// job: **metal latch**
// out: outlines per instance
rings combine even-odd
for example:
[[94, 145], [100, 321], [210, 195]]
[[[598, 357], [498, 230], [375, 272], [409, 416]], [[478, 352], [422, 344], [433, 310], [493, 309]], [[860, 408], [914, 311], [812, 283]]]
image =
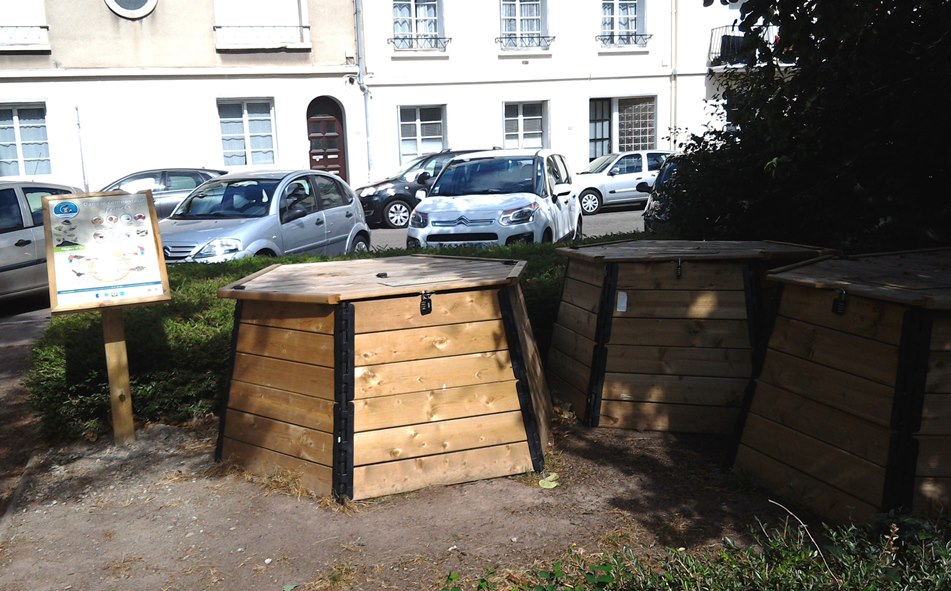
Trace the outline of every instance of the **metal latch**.
[[846, 313], [847, 303], [847, 293], [845, 289], [836, 289], [836, 295], [832, 305], [832, 312], [837, 315], [843, 315]]
[[432, 304], [431, 297], [434, 292], [424, 291], [420, 295], [421, 299], [420, 304], [420, 314], [425, 316], [432, 312]]
[[683, 274], [682, 259], [678, 258], [677, 260], [677, 264], [675, 274], [677, 280], [681, 279]]

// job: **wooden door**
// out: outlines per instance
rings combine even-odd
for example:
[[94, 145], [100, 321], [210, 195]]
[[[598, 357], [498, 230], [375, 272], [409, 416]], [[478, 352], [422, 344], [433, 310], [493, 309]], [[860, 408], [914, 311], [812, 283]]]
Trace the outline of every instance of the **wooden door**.
[[308, 109], [308, 133], [310, 145], [310, 169], [321, 170], [337, 175], [344, 180], [348, 181], [346, 162], [345, 137], [342, 116], [338, 106], [324, 96], [313, 101]]

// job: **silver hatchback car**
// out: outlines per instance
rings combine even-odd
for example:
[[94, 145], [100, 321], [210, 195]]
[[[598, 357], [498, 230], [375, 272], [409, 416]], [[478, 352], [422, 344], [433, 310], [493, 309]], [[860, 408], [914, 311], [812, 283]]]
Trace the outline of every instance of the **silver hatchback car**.
[[338, 177], [319, 171], [276, 171], [229, 174], [211, 179], [198, 187], [178, 205], [169, 217], [158, 222], [166, 262], [219, 262], [252, 256], [277, 256], [308, 253], [332, 256], [369, 249], [370, 237], [362, 206], [351, 188]]
[[42, 198], [48, 195], [83, 193], [80, 189], [70, 186], [38, 182], [14, 181], [0, 181], [0, 300], [48, 291], [48, 277], [46, 261], [46, 245], [43, 225]]

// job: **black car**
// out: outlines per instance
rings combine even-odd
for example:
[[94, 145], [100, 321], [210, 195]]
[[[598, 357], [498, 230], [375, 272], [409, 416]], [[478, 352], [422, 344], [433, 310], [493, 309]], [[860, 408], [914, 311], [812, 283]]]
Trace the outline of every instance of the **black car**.
[[637, 185], [636, 190], [649, 193], [648, 199], [642, 214], [644, 221], [644, 227], [647, 232], [653, 232], [663, 229], [669, 220], [670, 205], [663, 193], [665, 186], [671, 182], [676, 175], [679, 164], [679, 160], [675, 155], [667, 159], [661, 167], [653, 184], [642, 182]]
[[458, 155], [476, 151], [476, 150], [446, 150], [422, 156], [411, 161], [392, 177], [356, 190], [364, 211], [367, 224], [373, 227], [406, 228], [412, 211], [419, 201], [416, 195], [419, 189], [428, 189], [430, 183], [450, 160]]

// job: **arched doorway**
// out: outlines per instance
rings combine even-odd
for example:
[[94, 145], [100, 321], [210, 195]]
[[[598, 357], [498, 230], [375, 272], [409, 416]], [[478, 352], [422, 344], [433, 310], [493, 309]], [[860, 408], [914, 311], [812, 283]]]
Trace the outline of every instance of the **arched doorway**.
[[340, 105], [334, 98], [323, 96], [314, 99], [309, 105], [307, 111], [307, 126], [310, 145], [310, 169], [321, 170], [335, 174], [344, 180], [349, 181], [348, 177], [343, 113]]

